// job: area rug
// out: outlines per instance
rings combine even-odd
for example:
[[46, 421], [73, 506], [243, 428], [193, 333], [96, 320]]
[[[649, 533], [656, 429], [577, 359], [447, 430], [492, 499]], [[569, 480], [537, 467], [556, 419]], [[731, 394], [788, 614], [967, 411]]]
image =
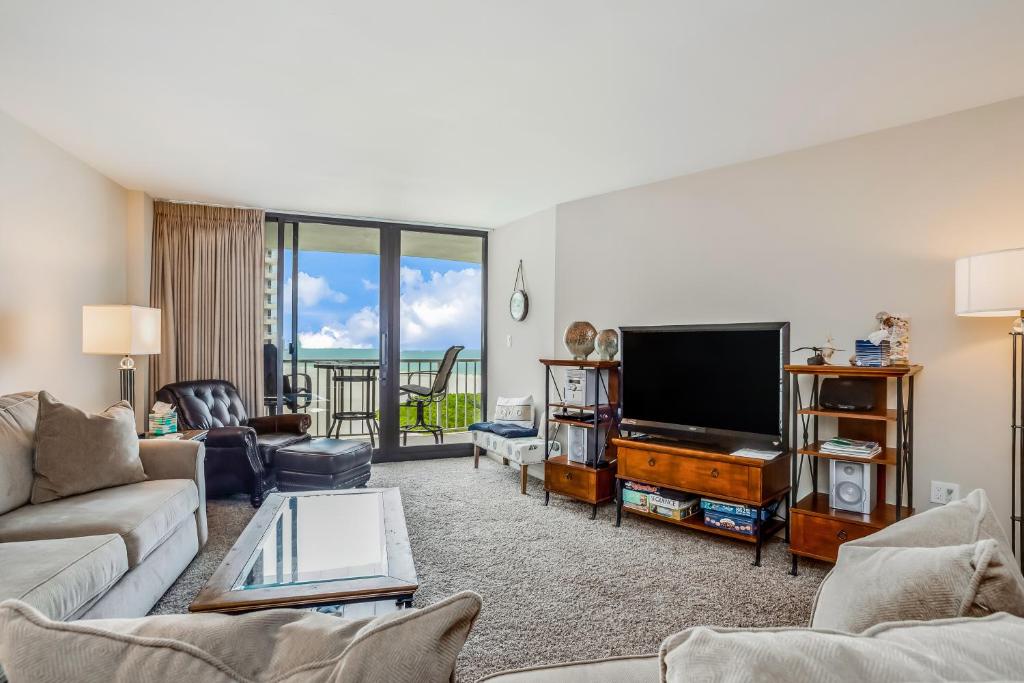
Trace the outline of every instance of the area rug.
[[[768, 543], [759, 568], [752, 566], [753, 546], [625, 514], [621, 528], [614, 527], [614, 506], [605, 505], [592, 522], [589, 507], [555, 495], [545, 508], [541, 483], [531, 478], [527, 496], [519, 495], [518, 471], [482, 457], [478, 471], [467, 458], [374, 465], [370, 487], [400, 487], [420, 585], [415, 597], [417, 606], [428, 605], [467, 588], [483, 597], [483, 610], [459, 659], [458, 680], [472, 682], [487, 674], [506, 669], [572, 660], [655, 652], [663, 638], [683, 628], [701, 624], [748, 627], [805, 625], [813, 596], [828, 566], [805, 561], [797, 578], [789, 575], [789, 556], [783, 543]], [[210, 542], [154, 608], [153, 613], [183, 613], [254, 512], [245, 497], [208, 502]]]

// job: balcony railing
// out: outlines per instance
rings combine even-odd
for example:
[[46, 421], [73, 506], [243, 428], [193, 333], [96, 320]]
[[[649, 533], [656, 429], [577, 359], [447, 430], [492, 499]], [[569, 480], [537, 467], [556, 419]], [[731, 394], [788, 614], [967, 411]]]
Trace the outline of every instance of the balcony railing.
[[[458, 359], [449, 379], [447, 396], [444, 401], [427, 405], [425, 422], [441, 425], [446, 433], [467, 431], [467, 426], [482, 419], [481, 402], [481, 359]], [[313, 397], [309, 406], [300, 410], [313, 418], [310, 433], [316, 436], [325, 436], [332, 422], [332, 412], [338, 410], [333, 380], [334, 369], [316, 366], [336, 359], [303, 358], [297, 362], [297, 373], [309, 375]], [[338, 389], [344, 393], [344, 410], [349, 411], [373, 410], [379, 419], [382, 398], [378, 379], [369, 390], [357, 383], [345, 382]], [[400, 385], [410, 384], [429, 385], [442, 360], [426, 358], [402, 358], [400, 366]], [[340, 436], [368, 436], [365, 422], [355, 420], [341, 420], [340, 425]], [[415, 420], [415, 407], [400, 407], [400, 422], [402, 426], [411, 425]], [[285, 359], [283, 371], [286, 376], [292, 372], [292, 360]]]

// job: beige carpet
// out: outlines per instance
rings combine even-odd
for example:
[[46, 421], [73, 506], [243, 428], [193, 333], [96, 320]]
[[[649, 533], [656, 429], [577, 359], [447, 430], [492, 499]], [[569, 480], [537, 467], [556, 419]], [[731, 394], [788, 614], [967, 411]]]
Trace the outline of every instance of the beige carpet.
[[[828, 566], [804, 561], [800, 577], [789, 576], [789, 556], [782, 542], [767, 545], [760, 568], [751, 567], [753, 546], [627, 515], [621, 528], [614, 528], [614, 506], [605, 505], [591, 522], [588, 507], [553, 495], [550, 507], [544, 507], [542, 485], [531, 477], [528, 497], [518, 494], [518, 471], [484, 458], [478, 471], [467, 458], [375, 465], [370, 486], [401, 488], [420, 585], [415, 604], [427, 605], [466, 588], [483, 595], [483, 611], [460, 657], [458, 672], [461, 681], [474, 681], [486, 674], [505, 669], [560, 661], [654, 652], [664, 637], [690, 625], [759, 626], [806, 624], [814, 592]], [[209, 502], [210, 543], [157, 605], [153, 613], [182, 613], [253, 514], [245, 498]]]

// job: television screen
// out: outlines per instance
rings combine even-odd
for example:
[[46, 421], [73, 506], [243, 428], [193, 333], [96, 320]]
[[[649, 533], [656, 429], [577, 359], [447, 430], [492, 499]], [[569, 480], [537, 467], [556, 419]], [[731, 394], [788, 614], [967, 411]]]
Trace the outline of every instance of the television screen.
[[628, 422], [632, 421], [640, 432], [645, 426], [660, 427], [660, 431], [727, 431], [779, 437], [783, 436], [783, 364], [788, 360], [788, 323], [734, 325], [703, 325], [622, 329], [622, 418]]

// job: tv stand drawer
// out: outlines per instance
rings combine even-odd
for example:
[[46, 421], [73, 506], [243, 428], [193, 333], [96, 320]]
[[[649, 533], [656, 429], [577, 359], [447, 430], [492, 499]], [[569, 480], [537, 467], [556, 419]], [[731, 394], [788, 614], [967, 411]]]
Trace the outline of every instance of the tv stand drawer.
[[634, 448], [620, 448], [618, 452], [618, 470], [621, 477], [636, 479], [673, 488], [743, 500], [758, 501], [761, 496], [760, 468], [725, 462], [705, 458]]

